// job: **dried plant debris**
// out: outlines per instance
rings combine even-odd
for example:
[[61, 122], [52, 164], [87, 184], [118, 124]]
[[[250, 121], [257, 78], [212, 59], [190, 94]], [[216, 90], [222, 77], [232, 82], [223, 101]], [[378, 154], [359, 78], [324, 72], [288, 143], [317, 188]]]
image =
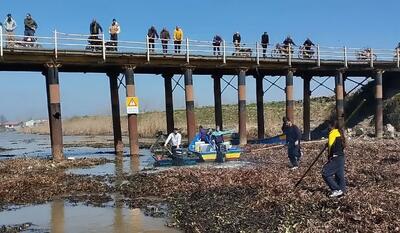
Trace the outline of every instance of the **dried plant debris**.
[[211, 168], [181, 168], [154, 174], [139, 174], [128, 177], [128, 184], [119, 187], [119, 191], [124, 194], [134, 207], [140, 205], [140, 201], [147, 197], [155, 196], [165, 200], [170, 206], [171, 221], [168, 225], [180, 228], [188, 232], [400, 232], [400, 141], [376, 140], [370, 139], [366, 141], [350, 141], [346, 151], [346, 168], [348, 183], [348, 191], [345, 196], [339, 199], [327, 198], [328, 190], [321, 177], [320, 171], [327, 158], [321, 158], [297, 190], [294, 185], [323, 146], [323, 143], [307, 144], [303, 145], [303, 156], [300, 169], [293, 171], [288, 170], [288, 161], [285, 148], [277, 148], [249, 153], [243, 156], [244, 160], [258, 163], [252, 167], [223, 169]]

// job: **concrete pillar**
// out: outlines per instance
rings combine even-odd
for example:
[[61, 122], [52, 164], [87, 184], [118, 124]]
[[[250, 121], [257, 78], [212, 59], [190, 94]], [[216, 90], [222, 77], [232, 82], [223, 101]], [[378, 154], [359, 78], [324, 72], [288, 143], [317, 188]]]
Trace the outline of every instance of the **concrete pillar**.
[[123, 147], [122, 136], [121, 128], [120, 115], [120, 107], [119, 103], [118, 86], [118, 81], [117, 77], [119, 76], [119, 72], [110, 72], [106, 74], [109, 77], [110, 87], [111, 104], [112, 110], [113, 132], [114, 136], [114, 145], [115, 153], [118, 155], [122, 155], [124, 146]]
[[309, 140], [311, 139], [310, 120], [310, 101], [311, 93], [310, 86], [310, 82], [312, 78], [312, 76], [309, 76], [307, 75], [303, 77], [304, 86], [303, 84], [303, 124], [304, 140]]
[[196, 131], [195, 110], [194, 107], [194, 102], [193, 81], [192, 74], [194, 69], [190, 67], [186, 67], [184, 71], [185, 85], [185, 92], [186, 108], [187, 128], [188, 140], [189, 142], [195, 137]]
[[57, 200], [53, 200], [51, 204], [51, 232], [56, 233], [64, 233], [65, 231], [65, 215], [64, 204], [64, 200], [58, 199]]
[[256, 95], [257, 111], [258, 139], [264, 139], [265, 135], [265, 129], [264, 110], [264, 92], [263, 83], [264, 75], [255, 75], [256, 83]]
[[[138, 131], [137, 114], [128, 114], [128, 131], [129, 135], [130, 151], [130, 155], [138, 155], [139, 153]], [[126, 91], [126, 97], [134, 97], [136, 96], [135, 92], [134, 73], [134, 69], [129, 67], [125, 69]]]
[[222, 96], [221, 89], [221, 81], [222, 75], [220, 74], [213, 74], [212, 76], [214, 83], [214, 98], [215, 118], [215, 125], [220, 127], [221, 130], [223, 130], [223, 124], [222, 101], [221, 94]]
[[336, 103], [336, 112], [337, 118], [339, 125], [340, 128], [344, 128], [344, 117], [345, 119], [344, 112], [344, 99], [343, 80], [343, 71], [338, 71], [335, 77], [335, 83]]
[[242, 68], [239, 70], [238, 81], [238, 104], [239, 124], [240, 145], [246, 145], [247, 143], [247, 134], [246, 123], [247, 119], [246, 100], [246, 74], [247, 68]]
[[375, 125], [375, 133], [376, 137], [381, 138], [383, 135], [383, 98], [382, 79], [382, 73], [384, 73], [380, 70], [374, 72], [375, 84], [375, 94], [376, 106]]
[[174, 116], [173, 99], [172, 80], [173, 75], [172, 73], [170, 74], [163, 74], [162, 77], [164, 78], [165, 98], [165, 108], [166, 114], [167, 132], [168, 134], [173, 132], [174, 126]]
[[55, 65], [49, 64], [46, 71], [45, 70], [46, 82], [47, 95], [48, 109], [49, 121], [51, 142], [52, 158], [55, 160], [64, 160], [63, 149], [62, 121], [61, 117], [60, 94], [59, 82], [58, 69]]
[[293, 124], [295, 120], [294, 117], [294, 106], [293, 87], [293, 72], [292, 70], [288, 70], [286, 77], [286, 117], [289, 118]]

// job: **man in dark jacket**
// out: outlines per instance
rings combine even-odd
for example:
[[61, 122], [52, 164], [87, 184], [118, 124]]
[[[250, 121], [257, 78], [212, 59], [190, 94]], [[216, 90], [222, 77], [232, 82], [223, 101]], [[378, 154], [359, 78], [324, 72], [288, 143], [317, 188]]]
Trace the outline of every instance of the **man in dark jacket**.
[[154, 26], [150, 26], [152, 27], [148, 30], [148, 34], [147, 35], [149, 39], [148, 39], [149, 41], [150, 51], [154, 52], [155, 44], [154, 45], [155, 41], [155, 40], [159, 38], [159, 36], [157, 32], [157, 31]]
[[312, 51], [312, 46], [316, 46], [315, 45], [308, 37], [303, 44], [304, 48], [303, 54], [304, 58], [311, 58], [314, 53], [313, 49]]
[[292, 123], [290, 119], [287, 119], [285, 127], [282, 127], [286, 136], [286, 141], [288, 148], [288, 155], [291, 165], [291, 169], [293, 170], [298, 168], [301, 155], [300, 148], [301, 132], [299, 128], [295, 125]]
[[222, 37], [218, 35], [215, 35], [213, 39], [213, 53], [214, 55], [218, 55], [219, 57], [220, 53], [220, 48], [222, 41]]
[[171, 39], [169, 31], [164, 27], [160, 33], [160, 36], [162, 44], [163, 49], [163, 53], [167, 53], [168, 51], [168, 44], [170, 39]]
[[233, 43], [235, 48], [235, 52], [234, 55], [238, 55], [238, 53], [240, 49], [241, 37], [239, 33], [240, 32], [236, 32], [233, 36]]
[[286, 54], [289, 54], [289, 46], [291, 46], [290, 51], [292, 54], [293, 52], [293, 46], [297, 46], [296, 45], [292, 39], [290, 35], [288, 35], [283, 42], [284, 47], [283, 50]]
[[261, 45], [263, 49], [263, 55], [264, 59], [266, 57], [267, 47], [269, 43], [269, 34], [268, 36], [267, 32], [263, 32], [265, 33], [261, 36]]
[[103, 32], [103, 30], [99, 23], [95, 20], [97, 19], [93, 19], [91, 24], [90, 25], [90, 34], [92, 35], [96, 35], [96, 36], [101, 33]]
[[33, 37], [38, 26], [34, 19], [30, 16], [32, 15], [28, 13], [24, 21], [25, 28], [24, 35], [27, 37]]

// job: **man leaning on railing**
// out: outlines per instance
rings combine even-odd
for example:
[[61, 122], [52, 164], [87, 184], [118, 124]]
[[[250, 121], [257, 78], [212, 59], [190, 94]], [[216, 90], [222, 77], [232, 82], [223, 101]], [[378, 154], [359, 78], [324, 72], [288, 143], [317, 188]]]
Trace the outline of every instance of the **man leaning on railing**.
[[162, 44], [163, 52], [164, 54], [168, 53], [168, 44], [170, 39], [171, 39], [169, 31], [164, 27], [161, 32], [160, 35], [161, 40]]
[[38, 26], [36, 22], [31, 16], [32, 15], [28, 13], [24, 21], [25, 30], [24, 33], [25, 38], [24, 39], [25, 41], [34, 40], [34, 36], [37, 28], [38, 28]]
[[6, 33], [6, 41], [7, 39], [6, 46], [9, 47], [14, 47], [14, 40], [15, 42], [14, 32], [17, 26], [16, 21], [12, 18], [11, 14], [7, 14], [7, 18], [5, 20], [3, 24], [3, 27]]

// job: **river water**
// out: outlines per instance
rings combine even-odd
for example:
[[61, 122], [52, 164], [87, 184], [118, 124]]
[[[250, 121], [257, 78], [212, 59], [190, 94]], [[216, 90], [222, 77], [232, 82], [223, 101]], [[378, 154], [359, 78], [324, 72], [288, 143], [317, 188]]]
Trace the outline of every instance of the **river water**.
[[[123, 203], [114, 197], [113, 203], [109, 203], [106, 207], [92, 207], [81, 204], [73, 204], [60, 200], [41, 205], [19, 206], [10, 210], [0, 212], [0, 225], [11, 225], [29, 222], [35, 224], [26, 232], [179, 232], [178, 230], [166, 227], [167, 219], [150, 217], [145, 215], [140, 209], [131, 209], [124, 207]], [[89, 168], [70, 169], [65, 171], [73, 174], [94, 175], [114, 175], [119, 178], [122, 173], [133, 174], [139, 172], [158, 172], [167, 169], [174, 169], [173, 167], [155, 169], [153, 166], [154, 161], [149, 150], [144, 149], [140, 150], [140, 158], [124, 156], [122, 159], [116, 159], [112, 148], [96, 148], [96, 146], [91, 146], [90, 143], [97, 143], [112, 142], [112, 138], [106, 137], [64, 136], [64, 155], [70, 159], [87, 157], [94, 158], [104, 157], [114, 161], [105, 164]], [[0, 160], [4, 159], [26, 157], [32, 157], [47, 158], [51, 154], [50, 141], [49, 136], [43, 135], [32, 135], [13, 132], [0, 133]], [[211, 166], [219, 168], [227, 168], [247, 166], [251, 166], [251, 164], [241, 161], [232, 161], [222, 164], [216, 164], [212, 163], [193, 165], [197, 167], [204, 167]], [[128, 154], [128, 148], [125, 148], [125, 154]]]
[[[131, 209], [124, 207], [123, 203], [114, 197], [114, 201], [105, 207], [93, 207], [80, 204], [73, 204], [60, 200], [40, 205], [22, 206], [16, 206], [10, 210], [0, 212], [0, 226], [27, 223], [34, 224], [25, 232], [135, 232], [179, 232], [178, 230], [170, 228], [166, 226], [167, 219], [147, 216], [139, 209]], [[0, 159], [4, 159], [24, 157], [36, 157], [47, 158], [51, 153], [49, 136], [43, 135], [32, 135], [13, 132], [0, 133], [0, 147], [6, 151], [0, 151]], [[140, 150], [142, 156], [132, 159], [128, 157], [117, 159], [114, 162], [90, 168], [82, 169], [72, 169], [65, 171], [76, 174], [103, 175], [109, 174], [117, 176], [122, 173], [136, 173], [148, 167], [152, 167], [154, 161], [151, 156], [149, 150]], [[113, 148], [72, 147], [65, 147], [65, 156], [71, 158], [94, 157], [103, 157], [114, 160]], [[80, 137], [66, 136], [63, 143], [73, 145], [79, 142], [93, 140], [93, 137]]]

